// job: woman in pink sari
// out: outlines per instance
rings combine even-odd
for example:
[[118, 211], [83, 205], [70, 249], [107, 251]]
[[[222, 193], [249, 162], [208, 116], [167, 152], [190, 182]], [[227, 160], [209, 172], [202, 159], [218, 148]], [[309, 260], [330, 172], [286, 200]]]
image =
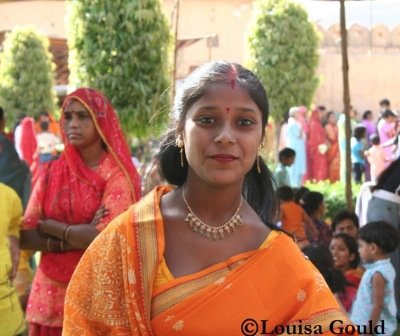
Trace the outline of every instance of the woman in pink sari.
[[321, 113], [319, 109], [315, 108], [312, 112], [309, 122], [307, 136], [307, 155], [308, 179], [314, 181], [319, 181], [327, 179], [328, 175], [327, 146], [327, 141], [324, 129], [321, 122]]
[[63, 112], [61, 120], [62, 132], [65, 149], [62, 155], [55, 161], [51, 161], [43, 170], [35, 186], [23, 220], [23, 229], [21, 233], [21, 248], [43, 252], [36, 272], [27, 306], [26, 318], [30, 323], [30, 336], [62, 335], [62, 328], [65, 292], [70, 279], [84, 251], [110, 220], [125, 210], [140, 197], [140, 179], [131, 161], [129, 149], [122, 132], [116, 115], [109, 101], [100, 93], [91, 89], [81, 88], [67, 96], [63, 105]]
[[332, 183], [339, 181], [340, 177], [340, 157], [338, 137], [338, 132], [337, 121], [334, 112], [330, 111], [327, 115], [327, 123], [325, 126], [326, 137], [328, 142], [327, 161], [328, 159], [328, 180]]

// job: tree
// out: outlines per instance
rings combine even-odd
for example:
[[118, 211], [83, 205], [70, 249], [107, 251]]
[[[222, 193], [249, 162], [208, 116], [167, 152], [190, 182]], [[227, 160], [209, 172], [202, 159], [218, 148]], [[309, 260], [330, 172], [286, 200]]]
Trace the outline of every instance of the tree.
[[307, 13], [301, 5], [293, 3], [287, 0], [255, 0], [253, 6], [253, 14], [247, 39], [249, 54], [247, 58], [247, 64], [259, 77], [266, 88], [270, 104], [270, 113], [277, 120], [281, 120], [290, 107], [301, 105], [310, 106], [318, 84], [318, 79], [315, 75], [319, 60], [318, 48], [319, 44], [318, 34], [313, 24], [309, 22]]
[[52, 61], [52, 56], [49, 50], [49, 40], [38, 32], [34, 27], [28, 26], [16, 28], [6, 35], [3, 45], [3, 50], [0, 55], [0, 103], [12, 122], [19, 114], [24, 113], [28, 115], [34, 116], [42, 111], [55, 112], [57, 99], [54, 87], [55, 66]]
[[76, 0], [68, 3], [69, 9], [68, 42], [70, 50], [70, 82], [76, 86], [87, 86], [99, 89], [109, 98], [117, 111], [124, 130], [130, 135], [142, 138], [149, 136], [151, 132], [160, 130], [166, 119], [170, 99], [167, 90], [169, 83], [169, 44], [170, 38], [168, 24], [162, 12], [160, 0]]

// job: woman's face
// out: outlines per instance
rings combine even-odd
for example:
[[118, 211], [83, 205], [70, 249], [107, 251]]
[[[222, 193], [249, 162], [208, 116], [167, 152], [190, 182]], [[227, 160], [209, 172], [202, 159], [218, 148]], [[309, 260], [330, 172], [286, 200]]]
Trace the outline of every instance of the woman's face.
[[64, 123], [63, 125], [66, 136], [69, 142], [77, 148], [80, 149], [97, 144], [101, 147], [101, 139], [96, 129], [90, 113], [78, 100], [72, 99], [68, 104], [64, 110], [63, 114], [64, 118]]
[[206, 91], [204, 95], [191, 106], [187, 112], [182, 131], [186, 158], [189, 164], [188, 178], [195, 176], [206, 183], [216, 185], [228, 184], [244, 180], [244, 176], [252, 167], [255, 162], [262, 139], [262, 119], [261, 112], [246, 90], [237, 85], [233, 86], [218, 84]]
[[330, 246], [330, 250], [333, 257], [334, 263], [334, 267], [338, 269], [340, 269], [344, 271], [350, 268], [351, 267], [351, 263], [354, 259], [355, 258], [354, 254], [350, 253], [350, 252], [343, 240], [344, 239], [338, 238], [333, 238], [331, 241]]
[[334, 114], [333, 113], [329, 115], [328, 122], [333, 125], [337, 124], [336, 123], [336, 118]]

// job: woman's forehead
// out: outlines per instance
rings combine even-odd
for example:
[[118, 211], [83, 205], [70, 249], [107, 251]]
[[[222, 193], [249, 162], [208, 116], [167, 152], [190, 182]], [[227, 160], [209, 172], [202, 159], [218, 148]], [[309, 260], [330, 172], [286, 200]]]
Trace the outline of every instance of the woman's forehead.
[[87, 111], [87, 110], [83, 104], [78, 100], [73, 98], [71, 98], [67, 103], [65, 108], [64, 111]]

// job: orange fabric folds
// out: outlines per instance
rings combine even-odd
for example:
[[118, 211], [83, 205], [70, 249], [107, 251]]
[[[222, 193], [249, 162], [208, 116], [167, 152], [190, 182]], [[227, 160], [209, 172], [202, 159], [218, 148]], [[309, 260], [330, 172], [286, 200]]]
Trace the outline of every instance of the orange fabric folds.
[[[194, 274], [174, 279], [154, 289], [154, 278], [163, 255], [164, 244], [163, 227], [159, 206], [161, 195], [169, 190], [165, 187], [159, 187], [111, 223], [97, 238], [82, 258], [68, 288], [65, 306], [64, 335], [212, 335], [254, 335], [268, 332], [284, 334], [288, 331], [312, 328], [310, 334], [330, 334], [331, 321], [338, 320], [345, 325], [351, 324], [342, 312], [321, 275], [303, 255], [291, 239], [283, 233], [273, 231], [265, 244], [257, 250], [247, 252]], [[256, 329], [259, 333], [250, 333]]]

